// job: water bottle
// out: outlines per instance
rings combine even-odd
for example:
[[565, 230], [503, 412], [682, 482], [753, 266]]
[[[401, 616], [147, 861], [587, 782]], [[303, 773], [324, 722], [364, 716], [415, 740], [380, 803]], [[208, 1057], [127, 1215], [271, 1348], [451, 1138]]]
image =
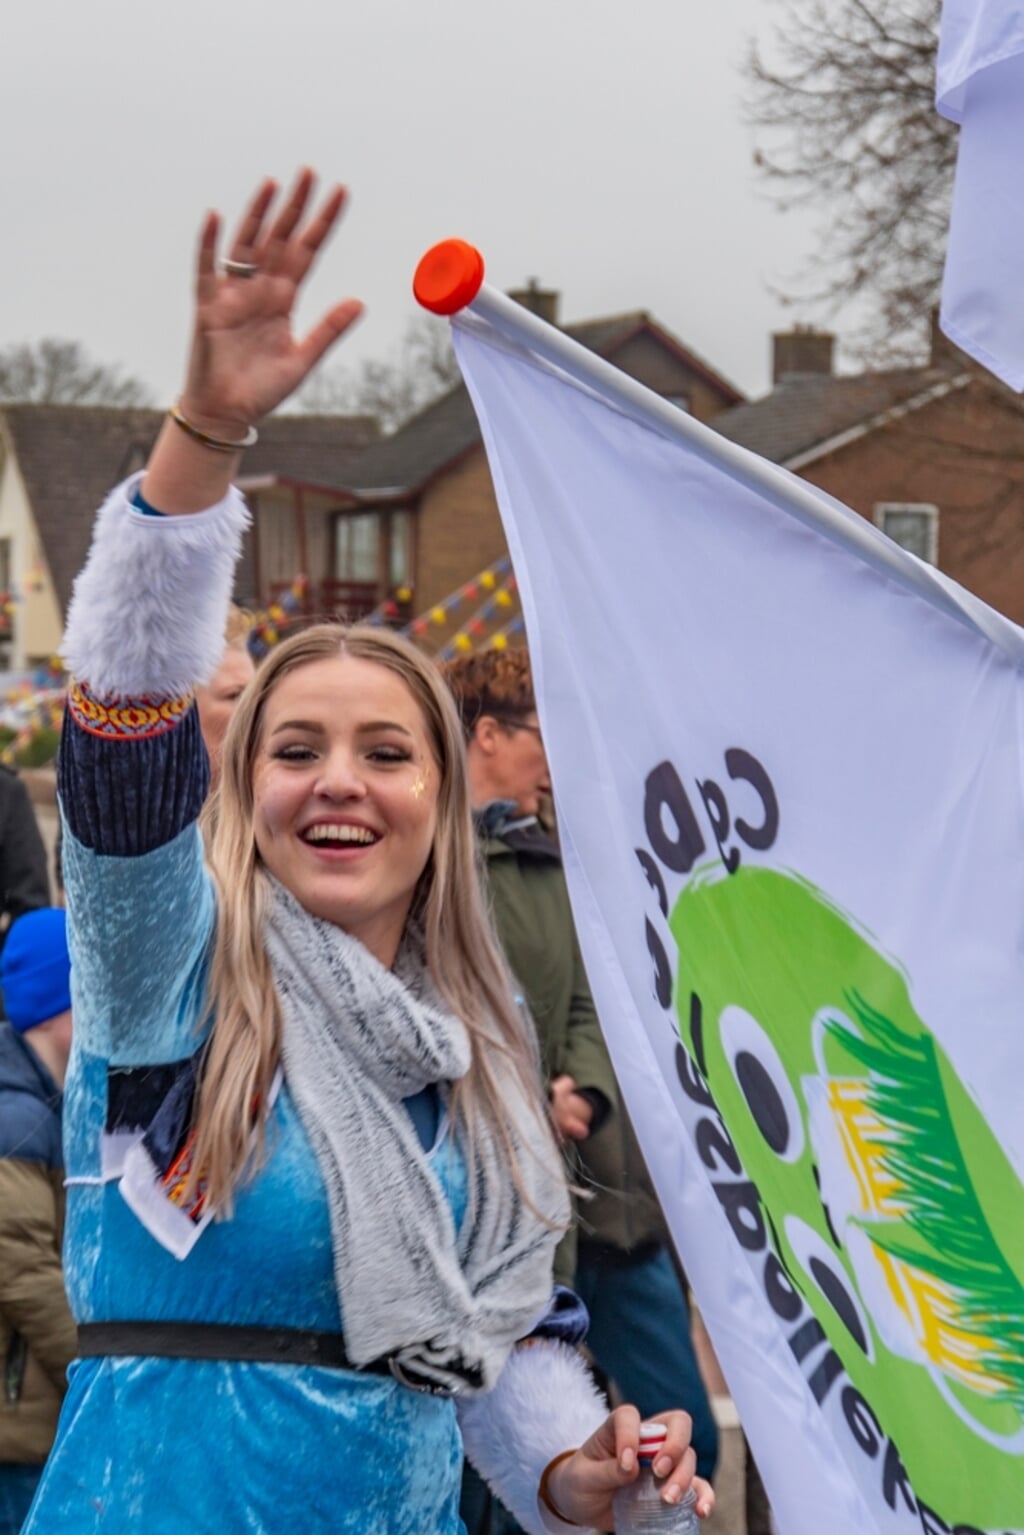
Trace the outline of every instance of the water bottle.
[[618, 1491], [613, 1500], [615, 1532], [622, 1535], [697, 1535], [699, 1524], [696, 1508], [696, 1495], [691, 1486], [678, 1504], [666, 1504], [661, 1495], [666, 1482], [654, 1476], [653, 1463], [661, 1452], [667, 1433], [665, 1425], [655, 1422], [646, 1422], [641, 1425], [638, 1457], [640, 1470], [634, 1482]]

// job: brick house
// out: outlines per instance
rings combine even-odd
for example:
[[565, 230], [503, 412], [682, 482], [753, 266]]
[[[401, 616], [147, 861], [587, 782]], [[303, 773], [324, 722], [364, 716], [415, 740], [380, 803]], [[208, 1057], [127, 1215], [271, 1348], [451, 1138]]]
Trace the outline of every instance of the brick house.
[[[838, 376], [832, 370], [833, 337], [801, 328], [775, 339], [775, 384], [768, 396], [751, 402], [642, 310], [565, 328], [575, 339], [723, 434], [786, 466], [849, 505], [1018, 622], [1024, 622], [1024, 405], [938, 335], [926, 366]], [[507, 553], [482, 441], [468, 394], [460, 385], [386, 438], [368, 418], [277, 416], [262, 424], [259, 444], [245, 456], [241, 481], [255, 516], [235, 590], [240, 601], [263, 607], [301, 572], [311, 578], [310, 613], [363, 615], [403, 584], [414, 587], [414, 611], [431, 607]], [[0, 604], [0, 668], [19, 670], [48, 658], [56, 650], [73, 579], [86, 554], [94, 509], [110, 486], [143, 463], [164, 416], [156, 411], [20, 405], [0, 408], [0, 598], [13, 593], [13, 605]], [[557, 294], [532, 286], [515, 297], [550, 321], [557, 320]]]
[[[72, 583], [87, 554], [95, 510], [113, 485], [143, 465], [165, 415], [157, 410], [23, 404], [0, 407], [0, 596], [11, 594], [10, 620], [0, 623], [0, 669], [21, 671], [48, 660], [58, 648]], [[246, 539], [236, 590], [240, 600], [262, 606], [302, 570], [326, 581], [334, 574], [330, 563], [337, 512], [353, 503], [341, 485], [348, 465], [379, 436], [376, 422], [366, 417], [279, 416], [263, 423], [259, 443], [246, 454], [244, 479], [255, 514], [253, 533]]]
[[1024, 402], [954, 347], [935, 329], [927, 365], [838, 376], [832, 371], [833, 336], [803, 329], [774, 337], [774, 388], [765, 398], [737, 406], [714, 420], [714, 429], [811, 481], [882, 528], [885, 532], [1017, 622], [1024, 623]]

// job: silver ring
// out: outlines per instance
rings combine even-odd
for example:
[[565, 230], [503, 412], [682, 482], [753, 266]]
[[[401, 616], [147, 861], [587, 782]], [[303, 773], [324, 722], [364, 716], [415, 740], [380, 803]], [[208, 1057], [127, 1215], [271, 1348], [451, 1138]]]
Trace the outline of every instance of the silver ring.
[[229, 258], [222, 258], [220, 265], [225, 275], [247, 279], [252, 277], [258, 273], [260, 269], [258, 264], [253, 262], [236, 261]]

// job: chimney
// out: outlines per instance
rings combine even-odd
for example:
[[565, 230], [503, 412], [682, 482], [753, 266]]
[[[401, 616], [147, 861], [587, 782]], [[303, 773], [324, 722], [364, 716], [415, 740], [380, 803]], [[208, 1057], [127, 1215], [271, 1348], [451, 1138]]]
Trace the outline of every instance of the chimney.
[[789, 375], [831, 375], [833, 370], [833, 354], [835, 338], [831, 333], [816, 331], [813, 326], [797, 325], [791, 331], [782, 333], [778, 332], [773, 335], [773, 381], [776, 385]]
[[558, 325], [558, 314], [560, 294], [557, 290], [550, 290], [541, 288], [536, 278], [530, 277], [526, 289], [510, 290], [508, 296], [541, 319], [553, 325]]

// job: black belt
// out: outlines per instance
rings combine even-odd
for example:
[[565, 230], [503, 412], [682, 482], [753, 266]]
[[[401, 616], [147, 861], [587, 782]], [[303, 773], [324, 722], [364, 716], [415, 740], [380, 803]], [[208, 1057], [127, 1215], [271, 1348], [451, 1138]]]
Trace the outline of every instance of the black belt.
[[78, 1352], [80, 1357], [149, 1357], [308, 1365], [389, 1375], [393, 1372], [388, 1356], [358, 1367], [347, 1354], [343, 1334], [301, 1329], [226, 1325], [134, 1321], [85, 1323], [78, 1327]]
[[78, 1357], [150, 1357], [317, 1366], [392, 1377], [401, 1385], [420, 1392], [443, 1397], [455, 1395], [455, 1388], [422, 1377], [391, 1354], [358, 1366], [348, 1355], [342, 1333], [288, 1328], [140, 1321], [110, 1321], [78, 1325]]

